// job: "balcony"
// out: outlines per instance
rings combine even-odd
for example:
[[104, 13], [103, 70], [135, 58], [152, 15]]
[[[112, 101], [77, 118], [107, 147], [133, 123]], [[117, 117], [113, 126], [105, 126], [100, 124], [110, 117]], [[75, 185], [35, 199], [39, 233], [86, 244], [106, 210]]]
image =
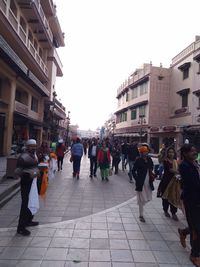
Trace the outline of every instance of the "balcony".
[[18, 20], [12, 11], [8, 6], [7, 2], [4, 0], [0, 0], [0, 11], [2, 11], [2, 12], [7, 19], [10, 24], [18, 36], [19, 36], [23, 43], [25, 45], [29, 52], [32, 56], [37, 64], [46, 76], [48, 77], [48, 70], [44, 62], [37, 52], [33, 45], [28, 38], [27, 34], [24, 30], [20, 24]]
[[[30, 1], [30, 5], [35, 9], [36, 13], [38, 16], [43, 25], [43, 28], [46, 33], [48, 38], [51, 44], [53, 41], [53, 35], [51, 31], [50, 26], [47, 20], [44, 12], [41, 5], [39, 0], [32, 0], [34, 1]], [[20, 1], [20, 3], [22, 2], [24, 1]]]
[[20, 102], [16, 101], [15, 102], [15, 106], [14, 110], [19, 113], [24, 115], [28, 116], [28, 110], [29, 112], [28, 106]]

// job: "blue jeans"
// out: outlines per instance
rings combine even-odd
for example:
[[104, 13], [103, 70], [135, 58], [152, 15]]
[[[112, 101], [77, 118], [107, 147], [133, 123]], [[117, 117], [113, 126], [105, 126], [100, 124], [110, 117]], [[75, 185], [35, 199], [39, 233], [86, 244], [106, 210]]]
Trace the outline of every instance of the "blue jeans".
[[129, 169], [128, 175], [130, 179], [131, 181], [133, 177], [132, 174], [133, 169], [134, 165], [134, 161], [128, 160], [129, 168]]
[[75, 156], [77, 155], [73, 156], [73, 174], [75, 174], [79, 175], [80, 171], [81, 157], [82, 156]]
[[159, 178], [161, 179], [162, 178], [162, 174], [164, 170], [164, 168], [163, 163], [160, 163], [159, 168]]

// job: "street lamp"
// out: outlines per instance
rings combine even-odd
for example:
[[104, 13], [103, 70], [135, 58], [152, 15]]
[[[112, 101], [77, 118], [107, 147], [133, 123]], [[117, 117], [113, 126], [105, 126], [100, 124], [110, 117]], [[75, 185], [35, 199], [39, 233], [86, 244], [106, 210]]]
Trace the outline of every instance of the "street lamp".
[[66, 143], [68, 149], [69, 143], [69, 132], [70, 118], [70, 111], [68, 111], [67, 122], [67, 128], [66, 139]]
[[140, 136], [140, 144], [142, 141], [143, 129], [143, 125], [147, 123], [146, 122], [144, 115], [140, 115], [139, 118], [138, 125], [139, 123], [141, 127], [140, 128], [139, 134]]

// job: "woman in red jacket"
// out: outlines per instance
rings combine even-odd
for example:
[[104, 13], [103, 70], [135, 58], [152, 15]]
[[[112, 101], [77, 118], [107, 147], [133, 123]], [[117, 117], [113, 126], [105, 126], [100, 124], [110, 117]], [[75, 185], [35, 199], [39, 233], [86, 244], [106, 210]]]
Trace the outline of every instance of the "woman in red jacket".
[[103, 182], [104, 178], [107, 182], [108, 181], [109, 171], [111, 159], [110, 155], [110, 151], [108, 147], [106, 147], [106, 143], [104, 140], [101, 147], [99, 150], [97, 158], [97, 161], [100, 168], [102, 180]]

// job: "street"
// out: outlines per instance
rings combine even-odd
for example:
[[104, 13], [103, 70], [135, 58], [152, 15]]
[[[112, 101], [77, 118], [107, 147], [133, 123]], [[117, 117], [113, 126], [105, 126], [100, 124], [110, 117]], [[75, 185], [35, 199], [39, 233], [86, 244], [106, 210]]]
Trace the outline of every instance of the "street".
[[[45, 203], [41, 203], [41, 209], [34, 218], [40, 222], [40, 226], [31, 229], [31, 237], [23, 237], [16, 234], [16, 227], [20, 205], [20, 196], [19, 194], [0, 210], [0, 225], [5, 228], [0, 228], [0, 266], [40, 266], [69, 267], [67, 266], [90, 267], [170, 267], [187, 267], [191, 266], [189, 259], [189, 243], [187, 243], [187, 248], [183, 249], [180, 245], [176, 228], [185, 226], [185, 221], [181, 212], [178, 213], [179, 223], [164, 217], [161, 206], [161, 200], [156, 197], [156, 189], [154, 193], [153, 201], [149, 203], [145, 206], [145, 215], [146, 223], [141, 223], [138, 219], [138, 208], [135, 197], [134, 185], [129, 183], [127, 172], [120, 171], [118, 176], [112, 175], [109, 182], [102, 182], [98, 171], [98, 177], [90, 180], [89, 175], [89, 160], [85, 156], [82, 161], [80, 180], [76, 180], [72, 178], [72, 168], [68, 155], [65, 159], [63, 170], [57, 174], [55, 180], [51, 181], [49, 187]], [[158, 186], [158, 180], [154, 184]]]

